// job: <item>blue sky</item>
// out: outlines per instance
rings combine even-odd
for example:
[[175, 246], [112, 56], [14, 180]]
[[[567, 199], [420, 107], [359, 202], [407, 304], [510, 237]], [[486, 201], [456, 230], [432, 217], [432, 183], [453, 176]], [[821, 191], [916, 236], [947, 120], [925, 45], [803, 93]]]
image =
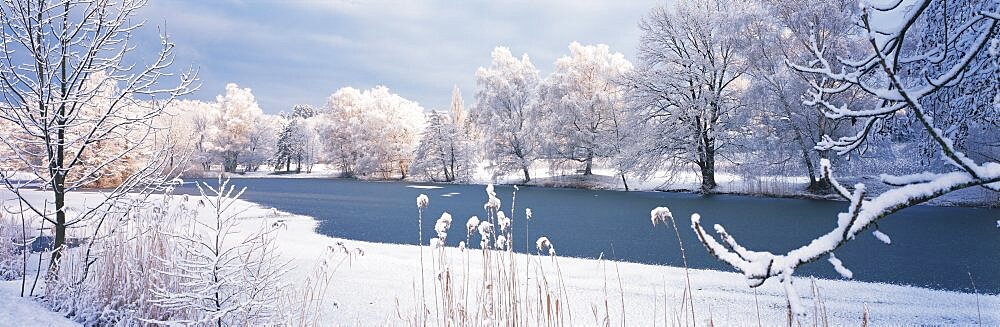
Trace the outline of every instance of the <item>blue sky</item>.
[[330, 94], [344, 86], [364, 88], [385, 84], [394, 92], [419, 103], [427, 109], [442, 109], [448, 105], [453, 84], [460, 86], [467, 106], [473, 104], [476, 68], [490, 64], [490, 51], [497, 45], [507, 46], [516, 54], [527, 53], [543, 75], [548, 74], [554, 60], [568, 52], [567, 47], [572, 40], [587, 44], [603, 43], [633, 59], [639, 36], [637, 21], [661, 1], [565, 0], [461, 1], [343, 0], [152, 0], [142, 14], [147, 21], [148, 39], [163, 25], [176, 46], [176, 67], [194, 66], [199, 69], [202, 87], [192, 98], [211, 100], [224, 90], [225, 83], [232, 82], [251, 89], [265, 112], [276, 113], [299, 103], [322, 105]]

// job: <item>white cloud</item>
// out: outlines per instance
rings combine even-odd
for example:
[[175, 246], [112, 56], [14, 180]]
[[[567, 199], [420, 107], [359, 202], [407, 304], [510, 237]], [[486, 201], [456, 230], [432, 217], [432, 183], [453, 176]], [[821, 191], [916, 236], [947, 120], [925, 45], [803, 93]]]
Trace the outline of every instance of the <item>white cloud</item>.
[[490, 51], [497, 45], [509, 46], [516, 53], [528, 53], [536, 65], [546, 74], [555, 59], [566, 53], [566, 46], [573, 41], [589, 44], [604, 43], [629, 56], [635, 51], [638, 39], [637, 22], [648, 10], [663, 1], [542, 0], [487, 1], [319, 0], [198, 2], [194, 0], [153, 1], [147, 11], [150, 21], [165, 21], [178, 46], [179, 61], [191, 60], [202, 66], [205, 85], [204, 98], [210, 98], [229, 81], [252, 87], [265, 110], [275, 112], [302, 102], [320, 104], [325, 97], [341, 86], [368, 87], [384, 83], [396, 92], [429, 108], [439, 108], [447, 105], [452, 85], [459, 84], [469, 105], [473, 102], [475, 68], [488, 64]]

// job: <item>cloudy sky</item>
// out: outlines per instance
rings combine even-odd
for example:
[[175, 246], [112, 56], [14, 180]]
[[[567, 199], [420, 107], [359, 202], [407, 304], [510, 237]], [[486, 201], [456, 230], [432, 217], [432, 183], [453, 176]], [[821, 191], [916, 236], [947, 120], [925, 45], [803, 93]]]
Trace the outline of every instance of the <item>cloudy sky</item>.
[[176, 45], [177, 65], [199, 68], [202, 87], [193, 97], [210, 101], [224, 90], [225, 83], [232, 82], [251, 88], [265, 112], [276, 113], [299, 103], [322, 105], [331, 93], [345, 85], [363, 89], [385, 84], [393, 91], [431, 110], [447, 107], [453, 85], [460, 86], [467, 105], [473, 104], [476, 68], [490, 64], [490, 51], [497, 45], [507, 46], [516, 54], [527, 53], [544, 76], [549, 73], [554, 60], [568, 52], [567, 45], [573, 41], [589, 44], [603, 43], [632, 59], [638, 43], [638, 19], [664, 0], [515, 0], [511, 1], [375, 0], [152, 0], [143, 13], [150, 36], [163, 26]]

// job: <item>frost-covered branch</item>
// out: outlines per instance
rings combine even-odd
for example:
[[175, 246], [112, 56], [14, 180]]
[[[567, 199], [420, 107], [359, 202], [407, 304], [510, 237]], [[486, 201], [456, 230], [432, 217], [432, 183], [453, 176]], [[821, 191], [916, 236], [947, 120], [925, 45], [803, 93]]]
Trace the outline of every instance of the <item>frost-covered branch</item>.
[[[967, 156], [955, 146], [955, 142], [935, 122], [934, 118], [924, 107], [923, 98], [948, 87], [962, 83], [964, 78], [973, 68], [970, 64], [975, 56], [985, 50], [989, 39], [996, 37], [998, 19], [980, 11], [950, 37], [946, 48], [938, 51], [956, 51], [961, 54], [939, 73], [917, 69], [904, 70], [900, 66], [900, 55], [907, 46], [904, 42], [908, 32], [932, 0], [922, 0], [914, 3], [903, 1], [890, 7], [876, 7], [863, 0], [860, 21], [871, 52], [856, 60], [837, 59], [843, 67], [838, 70], [825, 58], [823, 48], [813, 43], [811, 49], [816, 58], [810, 65], [791, 65], [802, 73], [815, 74], [835, 82], [831, 88], [813, 83], [804, 103], [818, 107], [829, 119], [865, 119], [856, 135], [836, 139], [825, 135], [815, 148], [822, 150], [834, 150], [841, 154], [852, 151], [866, 141], [879, 121], [903, 111], [912, 112], [921, 128], [929, 134], [951, 166], [951, 171], [936, 173], [926, 172], [902, 176], [880, 175], [881, 181], [894, 188], [869, 198], [865, 184], [858, 184], [851, 188], [841, 185], [835, 177], [829, 160], [821, 160], [822, 175], [829, 179], [835, 192], [849, 202], [845, 211], [838, 214], [834, 228], [806, 244], [785, 253], [760, 252], [744, 248], [732, 234], [720, 225], [714, 225], [715, 237], [704, 228], [700, 215], [692, 215], [692, 227], [699, 239], [712, 255], [743, 273], [752, 287], [760, 286], [770, 277], [780, 277], [788, 294], [790, 308], [797, 313], [803, 313], [790, 279], [797, 267], [825, 258], [840, 275], [850, 279], [854, 275], [834, 253], [839, 248], [893, 213], [914, 206], [955, 191], [973, 187], [1000, 189], [1000, 162], [978, 162]], [[855, 108], [850, 105], [832, 103], [825, 95], [849, 91], [856, 88], [881, 100], [875, 108]], [[933, 56], [905, 58], [908, 67], [932, 64]], [[872, 234], [885, 244], [891, 244], [891, 238], [876, 227]], [[962, 42], [952, 41], [962, 37]]]

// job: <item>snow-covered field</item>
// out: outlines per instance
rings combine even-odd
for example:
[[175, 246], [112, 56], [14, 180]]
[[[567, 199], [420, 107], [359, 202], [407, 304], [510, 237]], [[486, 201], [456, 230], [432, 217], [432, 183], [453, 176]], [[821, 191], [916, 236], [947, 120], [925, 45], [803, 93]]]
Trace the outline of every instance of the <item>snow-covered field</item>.
[[[419, 246], [362, 242], [332, 238], [314, 232], [318, 222], [311, 217], [283, 214], [275, 218], [270, 209], [241, 200], [237, 205], [248, 209], [242, 214], [245, 226], [258, 226], [262, 219], [283, 219], [288, 228], [278, 234], [278, 251], [295, 266], [287, 280], [302, 281], [330, 245], [363, 251], [336, 271], [325, 302], [324, 325], [401, 325], [407, 323], [403, 320], [416, 306], [420, 274]], [[832, 280], [815, 280], [815, 292], [810, 278], [798, 278], [795, 284], [811, 316], [803, 317], [803, 324], [812, 325], [814, 318], [827, 319], [831, 325], [860, 325], [867, 306], [869, 321], [875, 325], [918, 324], [1000, 324], [1000, 296], [968, 294], [892, 285]], [[684, 291], [685, 277], [683, 268], [559, 257], [559, 263], [569, 296], [569, 306], [574, 325], [597, 325], [594, 310], [607, 304], [611, 322], [622, 321], [622, 307], [627, 325], [669, 325], [681, 315], [680, 300]], [[786, 319], [785, 292], [776, 281], [770, 281], [755, 290], [747, 287], [742, 276], [730, 272], [691, 270], [691, 279], [695, 309], [699, 323], [711, 322], [723, 325], [756, 325], [758, 316], [764, 325], [784, 324]], [[68, 320], [27, 299], [17, 298], [20, 282], [0, 282], [0, 322], [18, 321], [17, 325], [34, 326], [69, 325]], [[471, 255], [468, 275], [481, 276], [479, 255]], [[448, 248], [448, 255], [454, 260], [466, 256], [458, 248]], [[531, 256], [532, 264], [550, 265], [549, 257]], [[77, 194], [76, 203], [98, 194]], [[423, 273], [428, 285], [432, 285], [431, 272]], [[519, 266], [523, 267], [524, 255], [517, 255]], [[425, 248], [424, 255], [429, 256], [429, 248]], [[523, 244], [523, 240], [515, 240], [515, 244]]]

